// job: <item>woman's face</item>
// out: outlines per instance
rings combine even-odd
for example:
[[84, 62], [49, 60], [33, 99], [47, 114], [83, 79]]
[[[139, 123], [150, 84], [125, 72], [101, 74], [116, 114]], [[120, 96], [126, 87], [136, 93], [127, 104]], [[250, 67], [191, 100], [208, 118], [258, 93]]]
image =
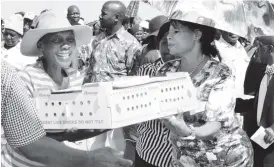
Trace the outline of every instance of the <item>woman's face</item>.
[[42, 53], [44, 58], [49, 65], [56, 65], [62, 68], [69, 68], [72, 63], [72, 61], [76, 55], [77, 54], [73, 54], [76, 48], [76, 44], [75, 37], [73, 31], [62, 31], [64, 32], [60, 32], [49, 34], [45, 36], [44, 36], [41, 42], [41, 46], [39, 48]]
[[13, 47], [17, 45], [20, 41], [21, 37], [19, 33], [18, 35], [18, 33], [14, 31], [9, 29], [5, 29], [4, 33], [3, 34], [4, 39], [5, 41], [5, 45], [9, 47]]
[[195, 39], [194, 41], [195, 33], [192, 31], [187, 27], [180, 23], [176, 22], [171, 22], [167, 38], [168, 44], [168, 48], [171, 55], [177, 56], [181, 56], [185, 54], [186, 53], [190, 52], [193, 48], [195, 44]]
[[173, 60], [174, 59], [174, 55], [173, 57], [169, 52], [167, 38], [168, 32], [166, 32], [164, 36], [162, 38], [159, 43], [159, 47], [160, 53], [164, 62], [166, 62], [170, 60]]

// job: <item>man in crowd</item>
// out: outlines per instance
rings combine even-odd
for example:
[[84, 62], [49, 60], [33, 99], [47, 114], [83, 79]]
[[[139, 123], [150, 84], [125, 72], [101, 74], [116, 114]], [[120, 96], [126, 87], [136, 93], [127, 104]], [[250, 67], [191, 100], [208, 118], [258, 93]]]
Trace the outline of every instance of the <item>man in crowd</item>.
[[80, 22], [81, 17], [80, 19], [80, 11], [78, 7], [74, 5], [70, 6], [67, 10], [67, 18], [69, 21], [71, 25], [80, 25], [79, 20]]
[[[236, 94], [238, 98], [244, 98], [244, 80], [246, 72], [247, 67], [250, 60], [244, 47], [239, 41], [239, 36], [232, 33], [227, 32], [223, 31], [220, 31], [220, 36], [219, 40], [215, 41], [216, 46], [220, 52], [220, 57], [222, 62], [229, 66], [232, 70], [235, 76], [235, 78]], [[243, 124], [243, 117], [240, 113], [236, 113], [238, 120], [239, 118], [242, 127]]]
[[[273, 50], [274, 42], [274, 36], [261, 36], [256, 39], [254, 43], [256, 44], [257, 48], [256, 52], [252, 57], [247, 70], [244, 84], [245, 94], [254, 95], [255, 97], [254, 99], [246, 100], [237, 99], [236, 111], [237, 110], [241, 112], [246, 112], [244, 116], [244, 128], [250, 138], [259, 128], [260, 125], [265, 128], [266, 135], [264, 137], [265, 143], [272, 143], [274, 140], [274, 76], [274, 48]], [[260, 148], [262, 147], [253, 142], [254, 154], [254, 167], [270, 167], [274, 166], [274, 144], [270, 145], [267, 149]]]
[[[101, 28], [105, 30], [95, 37], [95, 38], [92, 42], [92, 51], [89, 63], [89, 67], [86, 78], [85, 82], [100, 82], [111, 81], [118, 78], [129, 75], [133, 75], [137, 72], [138, 64], [134, 64], [139, 56], [141, 52], [141, 46], [137, 39], [127, 32], [122, 24], [124, 20], [126, 11], [126, 7], [122, 2], [118, 1], [108, 1], [102, 6], [101, 14], [99, 18], [101, 27]], [[99, 141], [103, 145], [106, 143], [110, 143], [110, 146], [115, 149], [121, 151], [125, 150], [123, 130], [124, 129], [120, 128], [108, 132], [100, 136], [96, 137], [95, 141]]]
[[123, 26], [122, 23], [124, 19], [126, 11], [126, 7], [122, 2], [118, 1], [107, 1], [103, 6], [101, 11], [100, 20], [101, 27], [105, 29], [105, 31], [98, 35], [93, 41], [92, 46], [93, 50], [90, 63], [89, 76], [87, 80], [88, 82], [109, 81], [122, 76], [131, 75], [135, 73], [138, 65], [136, 60], [139, 56], [141, 51], [141, 46], [137, 39], [127, 32]]
[[92, 166], [99, 167], [111, 166], [124, 167], [130, 166], [131, 162], [123, 159], [113, 150], [109, 148], [105, 148], [93, 151], [80, 151], [67, 147], [59, 142], [45, 136], [45, 132], [36, 112], [34, 105], [30, 99], [22, 81], [15, 70], [11, 67], [3, 60], [1, 62], [1, 124], [2, 132], [1, 136], [2, 140], [1, 159], [1, 166], [6, 167], [12, 167], [23, 166], [27, 167], [32, 166], [32, 167], [41, 166], [76, 167], [74, 166], [88, 167]]
[[143, 49], [142, 52], [140, 63], [140, 65], [143, 65], [149, 63], [153, 63], [158, 59], [161, 57], [159, 50], [159, 44], [157, 40], [157, 36], [160, 28], [168, 19], [167, 17], [163, 15], [161, 15], [154, 17], [149, 23], [149, 30], [150, 34], [143, 40], [143, 44], [146, 44]]

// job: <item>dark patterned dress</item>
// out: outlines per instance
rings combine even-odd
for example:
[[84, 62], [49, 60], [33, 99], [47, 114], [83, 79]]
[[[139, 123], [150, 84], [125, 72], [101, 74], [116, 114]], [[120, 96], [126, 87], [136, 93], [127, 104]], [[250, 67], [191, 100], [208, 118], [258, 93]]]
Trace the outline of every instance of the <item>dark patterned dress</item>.
[[[217, 121], [221, 123], [221, 128], [217, 135], [216, 134], [212, 140], [187, 139], [174, 133], [171, 134], [170, 140], [173, 146], [173, 158], [171, 166], [174, 167], [247, 167], [253, 167], [253, 149], [250, 141], [247, 135], [240, 127], [239, 121], [235, 116], [234, 110], [235, 106], [235, 87], [234, 78], [231, 73], [231, 70], [225, 65], [214, 60], [209, 60], [202, 69], [192, 80], [195, 86], [198, 90], [198, 99], [206, 102], [205, 111], [196, 113], [194, 112], [186, 112], [177, 116], [177, 119], [184, 119], [187, 125], [197, 127], [204, 125], [207, 122], [215, 122]], [[177, 72], [180, 68], [180, 60], [173, 60], [175, 61], [168, 62], [159, 70], [159, 74], [163, 75], [167, 72]]]

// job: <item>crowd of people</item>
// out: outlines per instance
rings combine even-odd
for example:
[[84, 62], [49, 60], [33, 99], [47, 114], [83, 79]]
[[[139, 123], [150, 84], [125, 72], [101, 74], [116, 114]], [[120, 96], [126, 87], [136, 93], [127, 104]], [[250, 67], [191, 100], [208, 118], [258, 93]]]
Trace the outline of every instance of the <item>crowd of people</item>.
[[[230, 32], [213, 28], [209, 22], [197, 23], [196, 20], [204, 17], [193, 13], [193, 22], [185, 21], [182, 11], [177, 10], [169, 17], [161, 15], [148, 20], [137, 21], [125, 15], [127, 8], [121, 1], [107, 1], [102, 7], [99, 20], [85, 24], [78, 7], [74, 5], [67, 8], [67, 17], [60, 17], [50, 10], [44, 10], [37, 16], [31, 13], [23, 12], [16, 13], [1, 22], [2, 27], [1, 70], [1, 165], [8, 167], [39, 166], [73, 167], [77, 166], [110, 167], [249, 167], [274, 167], [274, 94], [274, 36], [261, 36], [252, 41], [248, 41], [241, 37]], [[197, 112], [193, 111], [186, 112], [175, 115], [121, 128], [96, 130], [92, 129], [71, 129], [61, 130], [44, 129], [38, 115], [39, 109], [35, 104], [35, 92], [42, 88], [49, 88], [53, 91], [77, 87], [87, 83], [112, 81], [127, 76], [142, 76], [147, 75], [151, 77], [164, 76], [170, 72], [187, 72], [197, 90], [197, 98], [206, 103], [204, 111]], [[271, 144], [266, 150], [250, 139], [261, 125], [265, 129], [264, 142]]]

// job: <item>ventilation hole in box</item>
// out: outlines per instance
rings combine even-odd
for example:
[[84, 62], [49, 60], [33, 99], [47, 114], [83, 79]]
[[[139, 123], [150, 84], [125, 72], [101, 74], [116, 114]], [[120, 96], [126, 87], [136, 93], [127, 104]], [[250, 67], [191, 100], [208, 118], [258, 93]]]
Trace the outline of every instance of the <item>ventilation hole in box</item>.
[[132, 98], [134, 98], [134, 95], [132, 95]]
[[162, 94], [164, 92], [162, 88], [161, 90]]
[[169, 88], [170, 91], [172, 91], [172, 88]]
[[48, 117], [48, 113], [46, 113], [45, 116]]
[[145, 92], [145, 95], [147, 95], [147, 92]]
[[143, 104], [141, 104], [141, 108], [143, 108]]
[[182, 84], [181, 86], [182, 90], [184, 87]]
[[127, 95], [127, 99], [130, 99], [129, 95], [128, 97]]
[[173, 100], [175, 103], [176, 99], [176, 98], [174, 98]]
[[172, 99], [168, 100], [171, 102], [172, 102]]
[[89, 104], [91, 104], [91, 102], [89, 101], [86, 102]]
[[80, 112], [80, 116], [83, 116], [83, 114], [84, 113]]
[[131, 108], [127, 108], [127, 111], [131, 110], [129, 109]]
[[65, 113], [62, 113], [62, 116], [65, 116]]
[[151, 106], [151, 102], [149, 102], [149, 106]]
[[48, 106], [48, 104], [49, 103], [45, 102], [45, 106]]
[[92, 112], [89, 112], [89, 115], [92, 116]]
[[54, 116], [57, 116], [56, 112], [55, 114], [54, 112]]
[[137, 105], [136, 107], [137, 111], [139, 107]]
[[75, 113], [71, 113], [71, 116], [75, 115], [73, 114]]
[[168, 88], [166, 88], [166, 92], [168, 92]]
[[130, 108], [133, 110], [134, 110], [134, 107]]
[[165, 101], [161, 100], [161, 104], [162, 103]]
[[57, 104], [61, 105], [63, 103], [60, 102]]
[[139, 94], [136, 94], [136, 97], [139, 97]]
[[54, 102], [50, 103], [53, 105], [51, 106], [54, 106]]
[[127, 98], [123, 97], [123, 101], [124, 100]]
[[176, 87], [173, 88], [175, 92], [176, 88]]
[[178, 91], [180, 88], [178, 85], [177, 87]]
[[184, 99], [182, 95], [181, 99]]
[[147, 107], [147, 104], [143, 105], [146, 107]]
[[75, 101], [73, 101], [72, 104], [75, 105]]
[[84, 102], [80, 101], [80, 105], [83, 105], [83, 103]]
[[168, 102], [168, 99], [165, 99], [165, 102]]
[[177, 100], [179, 101], [180, 99], [178, 96]]

